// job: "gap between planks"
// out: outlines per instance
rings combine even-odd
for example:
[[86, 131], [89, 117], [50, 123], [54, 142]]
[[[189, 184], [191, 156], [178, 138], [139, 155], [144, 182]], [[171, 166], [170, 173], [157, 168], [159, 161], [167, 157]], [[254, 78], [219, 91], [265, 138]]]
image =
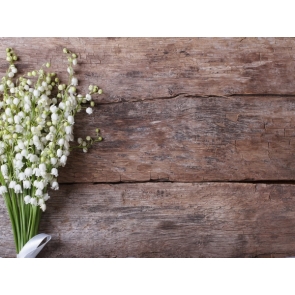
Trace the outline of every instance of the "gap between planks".
[[217, 97], [224, 98], [245, 97], [291, 97], [289, 98], [295, 97], [295, 93], [293, 94], [268, 94], [258, 93], [240, 94], [220, 95], [204, 95], [194, 94], [184, 93], [180, 93], [172, 96], [145, 98], [140, 99], [133, 97], [127, 99], [129, 100], [120, 99], [112, 102], [102, 101], [104, 102], [99, 102], [96, 104], [101, 105], [109, 105], [123, 103], [129, 103], [147, 101], [161, 100], [172, 99], [180, 97], [195, 98], [219, 98]]
[[276, 184], [284, 184], [295, 185], [295, 180], [260, 180], [254, 181], [250, 180], [238, 181], [208, 181], [188, 182], [176, 181], [162, 180], [164, 181], [158, 180], [151, 180], [147, 181], [130, 181], [108, 182], [66, 182], [64, 183], [60, 182], [60, 185], [106, 185], [111, 184], [109, 185], [126, 184], [130, 184], [151, 183], [171, 183], [186, 184], [190, 183], [191, 184], [203, 184], [205, 183], [210, 184], [219, 183], [232, 184], [230, 183], [237, 184], [269, 184], [267, 185]]

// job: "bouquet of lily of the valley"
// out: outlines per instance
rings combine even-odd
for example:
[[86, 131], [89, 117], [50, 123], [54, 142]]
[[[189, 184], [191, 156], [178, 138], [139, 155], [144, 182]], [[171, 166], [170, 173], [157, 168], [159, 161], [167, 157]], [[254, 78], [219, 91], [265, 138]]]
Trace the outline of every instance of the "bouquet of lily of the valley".
[[[0, 193], [4, 198], [11, 222], [17, 254], [26, 243], [38, 233], [41, 213], [46, 210], [46, 202], [49, 198], [48, 187], [56, 191], [59, 187], [57, 180], [59, 167], [66, 165], [67, 159], [72, 148], [81, 148], [85, 153], [95, 141], [102, 141], [97, 128], [95, 139], [88, 136], [84, 140], [80, 137], [76, 146], [70, 147], [70, 141], [74, 141], [73, 130], [76, 113], [85, 108], [87, 114], [92, 114], [94, 103], [91, 96], [96, 93], [101, 94], [102, 90], [93, 85], [89, 85], [89, 92], [85, 95], [77, 94], [78, 81], [74, 74], [73, 68], [77, 63], [77, 55], [64, 48], [63, 52], [67, 55], [68, 63], [67, 70], [69, 77], [68, 84], [62, 84], [56, 74], [47, 72], [47, 68], [51, 67], [49, 63], [44, 64], [40, 70], [34, 70], [16, 79], [17, 70], [15, 63], [17, 56], [11, 48], [7, 48], [7, 60], [10, 64], [7, 71], [0, 84], [0, 160], [1, 164], [0, 183]], [[85, 103], [89, 105], [81, 106]]]

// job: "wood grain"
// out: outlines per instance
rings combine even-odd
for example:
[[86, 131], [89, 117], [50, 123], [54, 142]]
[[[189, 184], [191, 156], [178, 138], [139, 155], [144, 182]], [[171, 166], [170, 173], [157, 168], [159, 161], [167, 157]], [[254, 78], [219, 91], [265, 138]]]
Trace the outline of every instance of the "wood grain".
[[66, 167], [61, 169], [60, 182], [113, 182], [148, 181], [152, 180], [185, 182], [208, 181], [224, 181], [295, 180], [295, 117], [295, 100], [290, 97], [251, 96], [247, 97], [213, 97], [209, 98], [181, 96], [169, 99], [104, 105], [98, 106], [92, 116], [79, 115], [76, 120], [75, 131], [76, 136], [94, 135], [95, 128], [100, 127], [104, 139], [103, 143], [96, 143], [86, 155], [79, 151], [72, 154]]
[[[295, 255], [295, 186], [291, 185], [244, 184], [222, 183], [184, 184], [178, 183], [141, 183], [135, 184], [62, 185], [60, 190], [51, 193], [52, 197], [48, 203], [48, 211], [43, 215], [40, 232], [45, 232], [52, 235], [52, 239], [42, 253], [42, 257], [258, 257], [267, 256], [278, 257]], [[0, 256], [14, 256], [12, 239], [6, 213], [1, 203], [0, 226]]]
[[[80, 115], [76, 118], [75, 137], [93, 135], [95, 128], [100, 127], [104, 141], [95, 145], [86, 155], [77, 150], [71, 154], [67, 166], [60, 171], [61, 190], [52, 192], [47, 211], [43, 216], [40, 231], [52, 234], [53, 238], [40, 257], [283, 257], [295, 255], [295, 216], [294, 211], [295, 149], [295, 82], [295, 38], [0, 38], [0, 76], [6, 71], [5, 48], [12, 46], [21, 59], [16, 63], [21, 74], [41, 67], [45, 62], [50, 61], [55, 72], [66, 82], [66, 62], [61, 50], [66, 47], [79, 54], [80, 62], [76, 69], [80, 90], [85, 93], [89, 84], [97, 84], [104, 90], [104, 94], [95, 98], [97, 104], [93, 116]], [[6, 210], [1, 198], [0, 203], [0, 257], [15, 257], [13, 239]], [[233, 182], [260, 182], [256, 183], [237, 183]]]
[[85, 91], [90, 83], [98, 84], [104, 89], [105, 94], [99, 101], [104, 102], [124, 101], [171, 97], [184, 93], [190, 95], [209, 95], [226, 96], [236, 94], [295, 94], [295, 38], [290, 38], [0, 38], [0, 75], [6, 70], [5, 47], [13, 47], [20, 57], [19, 68], [24, 72], [32, 69], [32, 65], [38, 68], [47, 61], [52, 62], [52, 69], [66, 77], [66, 63], [62, 50], [64, 46], [78, 53], [80, 57], [81, 62], [77, 69], [77, 73], [81, 79], [81, 89]]

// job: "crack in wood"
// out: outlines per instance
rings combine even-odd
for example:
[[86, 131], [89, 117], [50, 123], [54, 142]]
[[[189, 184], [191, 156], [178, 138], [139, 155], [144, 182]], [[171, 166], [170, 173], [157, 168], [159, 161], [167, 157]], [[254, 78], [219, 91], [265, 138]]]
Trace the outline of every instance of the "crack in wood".
[[159, 97], [143, 98], [137, 99], [139, 98], [131, 97], [127, 99], [129, 100], [122, 100], [122, 99], [114, 101], [103, 101], [97, 102], [97, 105], [110, 105], [124, 103], [135, 103], [148, 101], [165, 100], [174, 99], [179, 97], [192, 98], [209, 98], [207, 99], [214, 98], [229, 98], [242, 97], [240, 98], [247, 97], [284, 97], [289, 98], [287, 97], [294, 98], [295, 100], [295, 93], [293, 94], [286, 94], [264, 93], [246, 93], [248, 94], [242, 93], [238, 93], [226, 95], [202, 95], [196, 94], [182, 93], [178, 93], [178, 94], [171, 96]]
[[212, 184], [216, 183], [221, 184], [223, 183], [228, 184], [232, 183], [237, 184], [284, 184], [295, 185], [295, 180], [256, 180], [258, 181], [250, 180], [239, 180], [235, 181], [231, 180], [213, 180], [208, 181], [204, 180], [200, 181], [191, 181], [187, 182], [177, 181], [172, 181], [169, 179], [165, 180], [157, 179], [149, 179], [151, 180], [143, 181], [128, 181], [106, 182], [60, 182], [60, 185], [79, 185], [77, 184], [84, 185], [90, 184], [95, 185], [102, 185], [107, 184], [111, 185], [122, 184], [130, 184], [151, 183], [168, 183], [185, 184], [189, 183], [194, 184], [200, 184], [204, 183], [208, 184]]

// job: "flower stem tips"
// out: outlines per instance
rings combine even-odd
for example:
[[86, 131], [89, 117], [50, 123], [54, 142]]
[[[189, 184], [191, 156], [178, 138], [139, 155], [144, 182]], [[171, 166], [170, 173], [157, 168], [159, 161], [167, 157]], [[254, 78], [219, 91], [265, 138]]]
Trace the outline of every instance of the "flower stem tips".
[[[57, 180], [59, 166], [65, 166], [72, 149], [70, 142], [74, 141], [73, 134], [76, 114], [86, 108], [85, 114], [92, 114], [94, 105], [92, 96], [103, 93], [98, 86], [90, 85], [88, 93], [83, 95], [77, 92], [78, 80], [75, 74], [74, 68], [77, 64], [77, 55], [66, 48], [62, 50], [67, 56], [68, 63], [66, 70], [68, 74], [68, 82], [63, 84], [55, 72], [47, 72], [51, 65], [48, 61], [39, 70], [33, 69], [25, 75], [16, 78], [17, 70], [15, 63], [17, 56], [11, 48], [6, 48], [6, 59], [9, 63], [6, 75], [1, 79], [0, 86], [0, 164], [1, 168], [0, 179], [0, 192], [4, 197], [11, 221], [17, 250], [18, 252], [26, 241], [37, 233], [41, 212], [46, 210], [46, 201], [50, 198], [48, 194], [48, 187], [56, 191], [59, 187]], [[102, 140], [97, 128], [95, 138], [87, 136], [85, 140], [79, 138], [77, 147], [86, 152], [94, 143]], [[82, 107], [83, 103], [87, 105]]]

